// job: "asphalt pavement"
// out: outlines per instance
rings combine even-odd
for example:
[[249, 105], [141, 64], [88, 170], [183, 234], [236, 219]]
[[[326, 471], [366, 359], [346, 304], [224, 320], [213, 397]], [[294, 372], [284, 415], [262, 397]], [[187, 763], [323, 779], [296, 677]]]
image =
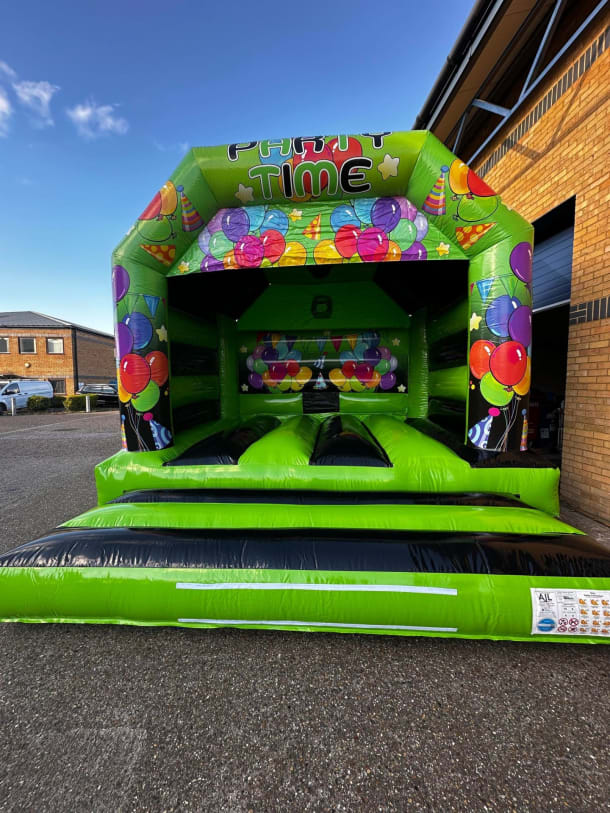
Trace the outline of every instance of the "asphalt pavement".
[[[603, 646], [503, 643], [437, 639], [223, 630], [212, 631], [104, 626], [0, 624], [0, 811], [520, 811], [598, 811], [608, 809], [608, 736], [609, 649]], [[92, 466], [120, 448], [117, 412], [91, 414], [0, 417], [0, 551], [28, 541], [96, 503]]]

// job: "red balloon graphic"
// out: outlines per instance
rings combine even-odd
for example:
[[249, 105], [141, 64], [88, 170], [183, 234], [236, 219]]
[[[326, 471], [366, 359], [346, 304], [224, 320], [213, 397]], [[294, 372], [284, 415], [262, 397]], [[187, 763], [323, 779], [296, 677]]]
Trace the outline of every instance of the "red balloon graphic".
[[159, 192], [157, 192], [151, 201], [139, 217], [138, 220], [143, 221], [151, 220], [159, 218], [162, 204], [161, 196]]
[[154, 351], [145, 355], [145, 359], [149, 365], [151, 372], [151, 378], [158, 386], [162, 386], [168, 379], [168, 360], [165, 354], [160, 351]]
[[300, 365], [296, 360], [291, 360], [286, 363], [287, 374], [292, 377], [296, 376], [300, 369]]
[[373, 375], [373, 368], [370, 364], [364, 363], [360, 363], [356, 365], [355, 372], [356, 376], [361, 383], [365, 384], [370, 381]]
[[490, 360], [490, 370], [494, 378], [500, 383], [507, 387], [511, 387], [519, 383], [525, 374], [527, 366], [527, 353], [525, 348], [521, 343], [513, 341], [509, 341], [502, 344], [495, 349]]
[[[293, 160], [293, 167], [296, 168], [302, 162], [317, 162], [321, 160], [326, 160], [333, 161], [333, 154], [329, 146], [325, 144], [320, 152], [315, 152], [314, 148], [315, 144], [312, 140], [304, 143], [304, 151], [302, 155], [295, 154]], [[311, 194], [312, 191], [311, 178], [307, 172], [304, 176], [304, 188], [306, 192]], [[320, 188], [324, 189], [328, 184], [328, 176], [326, 172], [321, 172]]]
[[[348, 137], [347, 142], [347, 149], [343, 150], [339, 149], [339, 138], [334, 138], [327, 144], [332, 153], [332, 160], [340, 171], [343, 164], [347, 159], [362, 156], [362, 147], [359, 141], [352, 137]], [[346, 138], [342, 138], [341, 141], [344, 142]]]
[[477, 196], [486, 197], [494, 196], [495, 193], [488, 184], [483, 181], [475, 172], [469, 169], [467, 176], [467, 183], [470, 193]]
[[284, 252], [286, 246], [285, 239], [282, 233], [274, 229], [269, 229], [262, 235], [261, 239], [264, 251], [264, 256], [272, 263], [277, 262]]
[[356, 369], [356, 362], [351, 360], [344, 363], [341, 371], [345, 378], [349, 379], [353, 377], [355, 373]]
[[359, 228], [351, 224], [347, 224], [340, 227], [335, 236], [335, 244], [338, 251], [342, 256], [349, 259], [356, 253], [358, 238], [361, 232]]
[[482, 340], [477, 340], [472, 345], [470, 351], [470, 368], [472, 373], [476, 378], [481, 379], [486, 373], [490, 371], [490, 362], [491, 356], [497, 346], [490, 341]]
[[136, 354], [131, 353], [124, 356], [120, 361], [119, 368], [120, 382], [124, 389], [129, 393], [134, 395], [144, 390], [148, 384], [151, 378], [151, 368], [144, 358]]

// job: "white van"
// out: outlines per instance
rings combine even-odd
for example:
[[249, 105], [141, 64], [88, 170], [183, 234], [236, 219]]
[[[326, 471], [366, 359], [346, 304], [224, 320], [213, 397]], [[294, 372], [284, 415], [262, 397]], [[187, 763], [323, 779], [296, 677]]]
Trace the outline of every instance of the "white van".
[[13, 397], [16, 402], [16, 408], [21, 409], [27, 407], [28, 398], [33, 395], [42, 396], [48, 398], [53, 398], [53, 390], [50, 382], [41, 380], [20, 379], [0, 382], [0, 414], [5, 413], [11, 410], [11, 404]]

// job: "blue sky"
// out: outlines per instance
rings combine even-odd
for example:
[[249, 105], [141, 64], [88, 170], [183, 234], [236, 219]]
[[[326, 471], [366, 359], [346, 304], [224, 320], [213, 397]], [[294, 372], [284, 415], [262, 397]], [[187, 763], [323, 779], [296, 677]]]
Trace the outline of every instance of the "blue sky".
[[112, 249], [178, 163], [187, 147], [281, 136], [410, 129], [472, 5], [472, 0], [360, 0], [310, 3], [183, 0], [108, 0], [91, 2], [34, 0], [3, 5], [0, 44], [0, 179], [2, 183], [0, 277], [0, 310], [36, 310], [110, 332], [113, 326], [109, 268]]

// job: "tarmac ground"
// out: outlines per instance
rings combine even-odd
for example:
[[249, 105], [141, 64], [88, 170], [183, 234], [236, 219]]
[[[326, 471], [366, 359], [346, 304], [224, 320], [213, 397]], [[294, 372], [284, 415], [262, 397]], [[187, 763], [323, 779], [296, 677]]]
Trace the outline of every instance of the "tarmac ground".
[[[609, 650], [604, 646], [537, 644], [349, 635], [101, 626], [0, 624], [0, 811], [443, 811], [598, 811], [608, 809], [608, 730]], [[93, 465], [120, 448], [117, 412], [0, 417], [0, 461], [2, 468], [0, 503], [0, 552], [30, 540], [95, 504]], [[588, 532], [604, 535], [608, 530], [589, 522]]]

